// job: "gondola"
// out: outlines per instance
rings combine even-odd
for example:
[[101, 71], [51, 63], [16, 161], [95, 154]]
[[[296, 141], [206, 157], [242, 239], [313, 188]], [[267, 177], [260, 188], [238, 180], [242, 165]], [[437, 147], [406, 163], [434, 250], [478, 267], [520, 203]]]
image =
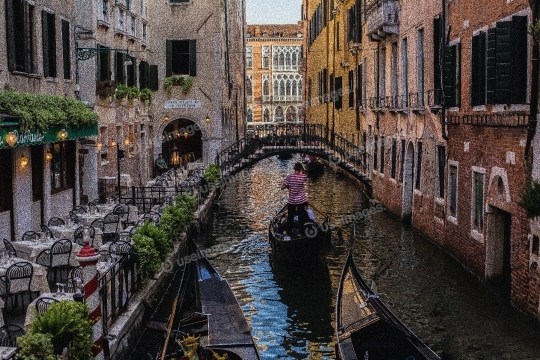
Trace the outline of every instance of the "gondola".
[[439, 356], [423, 342], [405, 325], [395, 316], [370, 288], [361, 277], [354, 263], [350, 250], [341, 275], [336, 303], [336, 317], [335, 315], [337, 341], [336, 348], [337, 358], [342, 360], [369, 359], [418, 359], [440, 360]]
[[157, 358], [162, 360], [195, 359], [195, 353], [199, 360], [214, 359], [245, 360], [255, 360], [260, 359], [259, 353], [251, 335], [251, 329], [227, 281], [220, 276], [205, 256], [197, 247], [193, 240], [188, 239], [184, 258], [184, 270], [176, 301], [171, 312], [168, 334]]
[[295, 226], [291, 228], [289, 235], [284, 231], [283, 220], [287, 218], [287, 205], [285, 205], [270, 222], [269, 229], [269, 240], [272, 251], [272, 256], [276, 261], [280, 261], [294, 263], [300, 263], [307, 262], [322, 258], [324, 252], [330, 248], [331, 242], [331, 231], [328, 225], [328, 218], [322, 225], [316, 222], [307, 222], [303, 227], [295, 222]]
[[323, 174], [325, 170], [325, 167], [323, 163], [319, 160], [313, 160], [311, 161], [306, 163], [305, 166], [305, 170], [308, 177], [315, 177], [319, 176]]
[[280, 160], [289, 160], [293, 158], [293, 153], [291, 152], [285, 152], [278, 154], [277, 158]]

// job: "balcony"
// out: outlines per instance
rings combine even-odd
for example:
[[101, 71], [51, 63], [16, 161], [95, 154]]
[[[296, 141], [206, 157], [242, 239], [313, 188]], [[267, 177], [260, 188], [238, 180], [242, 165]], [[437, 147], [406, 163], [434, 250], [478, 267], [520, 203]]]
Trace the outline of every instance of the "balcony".
[[372, 111], [378, 112], [382, 112], [386, 111], [386, 108], [385, 97], [370, 97], [369, 100], [369, 106]]
[[399, 30], [399, 4], [398, 0], [373, 0], [366, 6], [367, 19], [367, 35], [374, 41], [378, 41], [389, 35], [398, 34]]
[[444, 98], [443, 91], [440, 89], [436, 89], [434, 90], [430, 90], [427, 92], [428, 100], [428, 105], [430, 108], [432, 112], [437, 112], [442, 109], [444, 102]]
[[422, 92], [417, 92], [415, 93], [410, 93], [409, 96], [409, 106], [412, 111], [420, 112], [424, 111], [424, 93]]

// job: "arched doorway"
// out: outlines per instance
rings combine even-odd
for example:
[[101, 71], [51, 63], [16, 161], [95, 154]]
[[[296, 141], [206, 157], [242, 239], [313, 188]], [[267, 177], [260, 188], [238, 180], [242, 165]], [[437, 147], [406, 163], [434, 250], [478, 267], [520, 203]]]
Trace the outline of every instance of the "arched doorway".
[[296, 110], [293, 106], [289, 106], [286, 111], [286, 122], [296, 122], [296, 118], [297, 118], [296, 114]]
[[202, 134], [199, 126], [192, 121], [184, 118], [180, 118], [172, 121], [164, 128], [162, 135], [162, 153], [167, 162], [169, 167], [176, 167], [185, 166], [188, 162], [197, 160], [202, 158]]
[[403, 163], [404, 168], [403, 171], [403, 187], [402, 210], [402, 220], [406, 223], [410, 223], [412, 219], [413, 196], [414, 188], [414, 148], [412, 142], [409, 142], [406, 149], [404, 162]]

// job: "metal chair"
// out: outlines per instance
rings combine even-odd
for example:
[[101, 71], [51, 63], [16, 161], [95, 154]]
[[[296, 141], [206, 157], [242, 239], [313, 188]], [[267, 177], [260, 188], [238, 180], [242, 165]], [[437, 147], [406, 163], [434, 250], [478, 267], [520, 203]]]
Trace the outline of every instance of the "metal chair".
[[69, 218], [72, 222], [76, 224], [80, 224], [80, 219], [77, 214], [73, 211], [70, 211], [69, 214]]
[[26, 231], [22, 236], [22, 241], [40, 240], [40, 234], [34, 231]]
[[[26, 261], [22, 261], [14, 264], [10, 266], [6, 271], [7, 285], [8, 283], [7, 292], [7, 297], [15, 298], [15, 307], [17, 306], [19, 294], [21, 296], [22, 304], [23, 309], [24, 307], [24, 294], [29, 293], [30, 297], [30, 301], [32, 298], [31, 283], [33, 275], [33, 267], [32, 263]], [[13, 305], [13, 299], [12, 301], [12, 307]]]
[[82, 282], [83, 279], [82, 274], [82, 266], [78, 266], [71, 269], [68, 277], [66, 282], [67, 284], [67, 289], [65, 289], [69, 292], [76, 292], [77, 289], [79, 285], [78, 279]]
[[131, 234], [129, 233], [131, 232], [123, 231], [115, 234], [113, 241], [113, 243], [115, 243], [119, 241], [123, 241], [128, 242], [130, 241]]
[[58, 217], [53, 217], [48, 221], [47, 226], [60, 226], [65, 225], [65, 221], [62, 219]]
[[41, 315], [44, 314], [51, 304], [59, 301], [55, 299], [50, 297], [41, 297], [37, 299], [35, 304], [36, 312]]
[[55, 242], [51, 247], [51, 267], [53, 271], [53, 281], [57, 282], [58, 276], [58, 272], [63, 273], [61, 272], [70, 268], [70, 259], [72, 247], [72, 241], [68, 239], [60, 239]]
[[118, 214], [108, 213], [103, 219], [103, 242], [111, 241], [114, 237], [118, 230], [118, 223], [120, 218]]
[[51, 229], [46, 225], [42, 225], [41, 228], [41, 232], [45, 234], [50, 238], [53, 239], [55, 238], [53, 233]]
[[95, 219], [91, 224], [90, 226], [95, 227], [93, 228], [98, 229], [102, 231], [103, 233], [104, 227], [103, 219]]
[[75, 206], [72, 210], [73, 213], [78, 214], [83, 214], [87, 212], [87, 210], [82, 206]]
[[17, 347], [17, 338], [20, 336], [25, 334], [25, 330], [20, 326], [16, 324], [6, 324], [0, 328], [0, 346], [5, 347]]
[[78, 244], [79, 245], [84, 246], [85, 244], [84, 240], [85, 234], [87, 234], [89, 238], [90, 242], [89, 245], [93, 247], [93, 243], [95, 235], [95, 228], [92, 226], [80, 226], [75, 230], [74, 235], [74, 242]]
[[113, 214], [119, 215], [122, 223], [125, 227], [126, 225], [128, 220], [129, 210], [129, 206], [125, 204], [117, 204], [113, 210]]
[[115, 255], [119, 256], [124, 255], [130, 253], [133, 248], [132, 244], [126, 241], [120, 240], [121, 241], [113, 242], [109, 247], [109, 252], [111, 255]]
[[5, 248], [5, 250], [9, 252], [9, 253], [13, 253], [15, 257], [17, 257], [17, 253], [15, 248], [14, 248], [12, 243], [8, 240], [4, 238], [3, 240]]

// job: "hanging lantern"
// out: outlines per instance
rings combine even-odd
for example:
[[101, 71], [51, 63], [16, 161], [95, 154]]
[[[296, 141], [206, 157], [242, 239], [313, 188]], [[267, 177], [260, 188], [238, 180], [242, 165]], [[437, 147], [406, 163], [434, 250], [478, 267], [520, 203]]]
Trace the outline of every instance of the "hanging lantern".
[[66, 130], [65, 129], [61, 129], [58, 134], [58, 136], [62, 141], [66, 139], [68, 136], [68, 134]]
[[13, 132], [8, 132], [8, 133], [6, 136], [6, 141], [9, 146], [12, 147], [14, 146], [18, 139], [16, 134]]

